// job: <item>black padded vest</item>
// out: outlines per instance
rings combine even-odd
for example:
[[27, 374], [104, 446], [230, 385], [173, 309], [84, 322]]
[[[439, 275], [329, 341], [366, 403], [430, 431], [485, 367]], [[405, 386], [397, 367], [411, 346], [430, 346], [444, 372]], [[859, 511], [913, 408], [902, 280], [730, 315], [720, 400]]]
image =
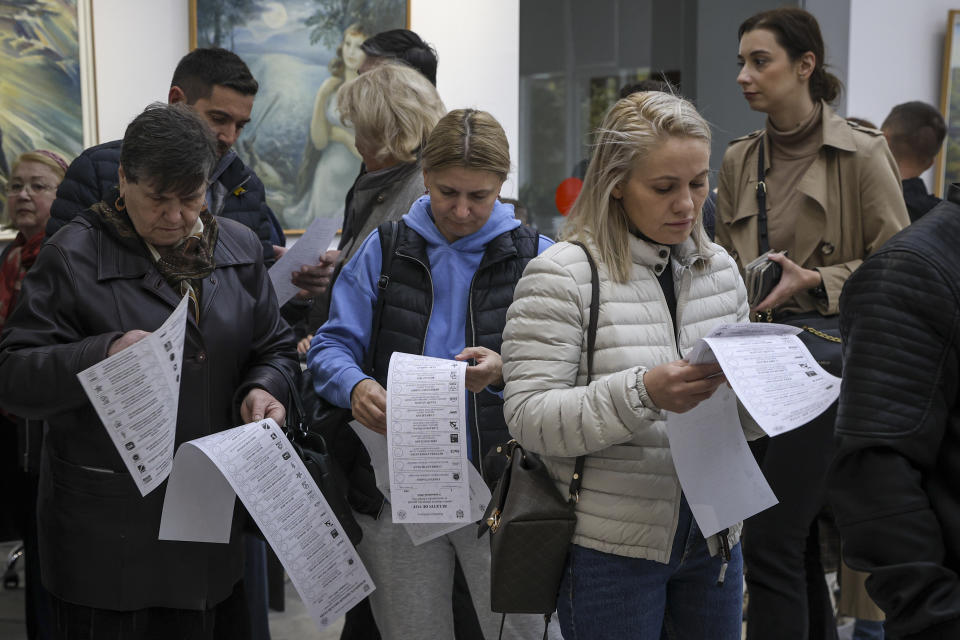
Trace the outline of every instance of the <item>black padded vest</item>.
[[[395, 351], [422, 355], [426, 332], [433, 306], [433, 289], [425, 240], [401, 221], [398, 226], [394, 255], [389, 273], [381, 276], [379, 294], [384, 297], [379, 335], [375, 347], [372, 374], [385, 389], [390, 356]], [[514, 290], [527, 264], [538, 253], [539, 235], [534, 229], [522, 225], [511, 231], [501, 234], [490, 241], [470, 286], [465, 334], [465, 346], [482, 346], [500, 353], [507, 310], [513, 299]], [[510, 440], [503, 414], [501, 397], [486, 391], [471, 395], [468, 410], [473, 443], [472, 462], [480, 469], [488, 483], [494, 482], [496, 470], [482, 469], [480, 459], [492, 447]], [[382, 238], [385, 230], [381, 225], [380, 232]]]

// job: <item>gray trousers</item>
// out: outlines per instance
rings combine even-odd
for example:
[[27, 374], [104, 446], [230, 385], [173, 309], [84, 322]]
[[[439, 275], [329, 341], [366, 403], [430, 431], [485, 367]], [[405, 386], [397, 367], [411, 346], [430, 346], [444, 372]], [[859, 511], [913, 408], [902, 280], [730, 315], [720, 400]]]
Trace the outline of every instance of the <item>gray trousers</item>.
[[[459, 560], [468, 584], [476, 612], [485, 638], [495, 640], [499, 633], [501, 615], [490, 610], [490, 567], [489, 540], [485, 537], [478, 540], [476, 525], [470, 525], [415, 547], [403, 527], [392, 523], [390, 505], [386, 504], [379, 520], [363, 515], [356, 516], [363, 530], [363, 540], [356, 548], [376, 587], [370, 598], [371, 607], [383, 640], [454, 640], [452, 594], [455, 558]], [[543, 633], [543, 617], [535, 614], [507, 614], [502, 637], [508, 640], [539, 640]], [[552, 640], [560, 640], [559, 629], [554, 615], [548, 635]]]

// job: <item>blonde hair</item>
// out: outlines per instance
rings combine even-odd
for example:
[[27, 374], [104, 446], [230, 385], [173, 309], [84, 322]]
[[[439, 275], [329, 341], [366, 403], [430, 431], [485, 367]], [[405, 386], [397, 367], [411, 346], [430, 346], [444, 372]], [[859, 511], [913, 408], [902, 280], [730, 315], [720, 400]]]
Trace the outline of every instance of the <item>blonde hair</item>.
[[437, 170], [455, 166], [492, 172], [502, 180], [506, 180], [510, 167], [509, 145], [505, 132], [497, 120], [487, 112], [473, 109], [458, 109], [450, 112], [440, 119], [427, 141], [422, 154], [422, 163], [425, 171]]
[[[561, 240], [591, 240], [599, 252], [598, 258], [605, 264], [612, 279], [624, 283], [629, 277], [632, 262], [629, 247], [629, 220], [620, 200], [613, 197], [613, 189], [627, 180], [634, 165], [653, 151], [668, 137], [684, 137], [704, 140], [709, 147], [711, 136], [709, 125], [690, 102], [668, 93], [654, 91], [634, 93], [620, 100], [610, 108], [597, 132], [593, 152], [581, 190], [560, 233]], [[708, 242], [699, 212], [691, 235], [698, 249]]]
[[[35, 150], [20, 154], [13, 162], [10, 169], [10, 176], [23, 162], [33, 162], [44, 165], [52, 170], [57, 177], [57, 185], [52, 186], [58, 186], [65, 176], [67, 165], [66, 161], [59, 155], [53, 152], [45, 150]], [[0, 217], [0, 228], [5, 229], [13, 228], [11, 219], [8, 210], [10, 205], [6, 205]]]
[[414, 162], [416, 153], [425, 143], [430, 133], [447, 111], [434, 86], [420, 73], [407, 65], [399, 62], [385, 61], [344, 85], [339, 92], [338, 107], [344, 121], [354, 128], [357, 140], [369, 148], [375, 148], [377, 159], [384, 160], [391, 157], [402, 163]]

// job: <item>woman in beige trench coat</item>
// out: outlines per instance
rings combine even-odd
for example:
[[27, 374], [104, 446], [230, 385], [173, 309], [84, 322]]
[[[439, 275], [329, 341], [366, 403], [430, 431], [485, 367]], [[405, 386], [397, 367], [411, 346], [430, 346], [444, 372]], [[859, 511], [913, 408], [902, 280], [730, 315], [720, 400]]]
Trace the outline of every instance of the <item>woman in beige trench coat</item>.
[[[779, 284], [751, 309], [764, 319], [796, 323], [799, 314], [814, 314], [813, 319], [837, 315], [841, 287], [861, 261], [909, 223], [896, 165], [880, 132], [852, 124], [835, 114], [828, 104], [838, 97], [841, 83], [824, 69], [824, 45], [816, 19], [802, 9], [784, 8], [756, 14], [740, 25], [738, 58], [742, 67], [737, 80], [751, 109], [768, 114], [766, 128], [733, 141], [725, 155], [719, 177], [716, 240], [733, 255], [741, 269], [768, 248], [778, 252], [770, 257], [784, 269]], [[825, 474], [832, 458], [833, 424], [837, 411], [835, 405], [815, 420], [785, 435], [759, 441], [754, 452], [780, 503], [748, 520], [744, 527], [743, 546], [749, 601], [747, 640], [774, 638], [789, 640], [836, 638], [836, 628], [819, 553], [816, 518], [825, 501]], [[766, 237], [762, 235], [760, 195], [765, 197]]]

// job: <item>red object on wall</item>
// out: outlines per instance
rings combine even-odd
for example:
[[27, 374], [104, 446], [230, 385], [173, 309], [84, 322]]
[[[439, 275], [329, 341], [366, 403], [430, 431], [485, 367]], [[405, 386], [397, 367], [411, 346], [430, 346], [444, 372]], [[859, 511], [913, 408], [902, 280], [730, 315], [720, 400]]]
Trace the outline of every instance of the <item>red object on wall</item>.
[[569, 177], [561, 182], [557, 188], [555, 194], [555, 203], [557, 208], [561, 215], [566, 216], [576, 199], [582, 189], [583, 183], [581, 179], [574, 177]]

